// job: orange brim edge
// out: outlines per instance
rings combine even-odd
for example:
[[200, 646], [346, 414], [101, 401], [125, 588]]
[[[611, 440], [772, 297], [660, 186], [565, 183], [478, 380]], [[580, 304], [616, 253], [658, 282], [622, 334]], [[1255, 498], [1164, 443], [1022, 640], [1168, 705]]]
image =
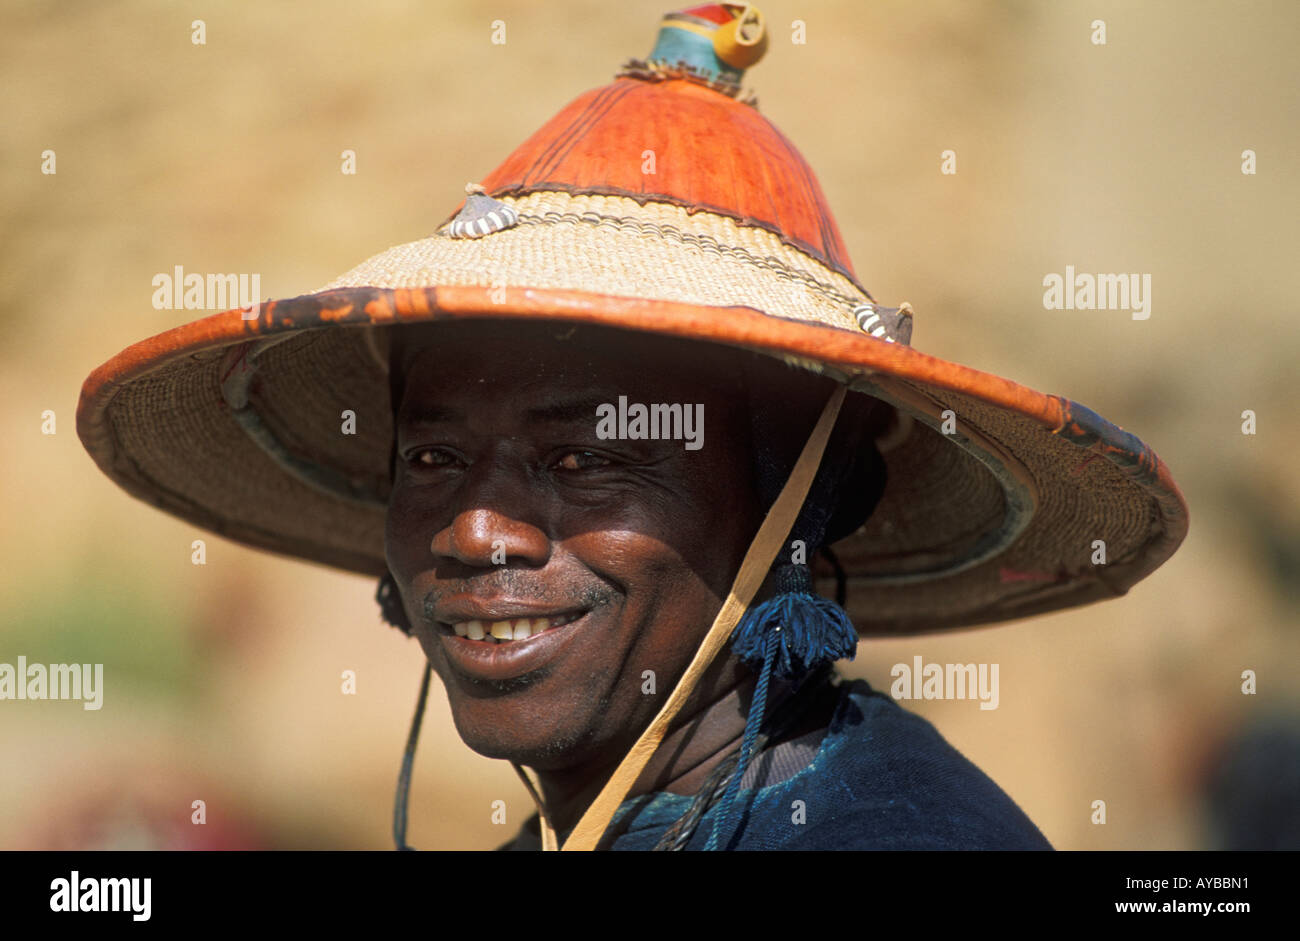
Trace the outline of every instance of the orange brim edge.
[[350, 287], [261, 304], [256, 319], [244, 319], [244, 310], [234, 309], [185, 324], [132, 345], [93, 371], [84, 383], [77, 411], [77, 432], [97, 465], [131, 492], [145, 497], [113, 471], [113, 444], [103, 417], [116, 389], [179, 357], [290, 332], [332, 325], [362, 327], [463, 319], [539, 319], [619, 328], [723, 344], [816, 361], [845, 373], [906, 380], [966, 395], [1032, 419], [1049, 432], [1071, 438], [1142, 480], [1157, 502], [1164, 526], [1164, 538], [1150, 548], [1132, 583], [1159, 566], [1182, 542], [1188, 527], [1187, 503], [1164, 462], [1137, 439], [1104, 420], [1099, 434], [1095, 416], [1068, 399], [1035, 391], [1012, 381], [894, 343], [832, 327], [779, 318], [745, 306], [721, 307], [566, 290], [510, 287], [465, 286], [413, 288]]

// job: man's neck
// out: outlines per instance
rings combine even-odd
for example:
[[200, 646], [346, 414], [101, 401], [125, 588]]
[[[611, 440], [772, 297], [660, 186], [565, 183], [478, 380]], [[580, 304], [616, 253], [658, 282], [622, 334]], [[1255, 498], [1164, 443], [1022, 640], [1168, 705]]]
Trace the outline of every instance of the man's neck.
[[[687, 703], [623, 800], [661, 791], [689, 796], [698, 792], [710, 775], [741, 743], [756, 676], [732, 660], [712, 668], [698, 687], [699, 705]], [[595, 799], [625, 756], [621, 752], [599, 766], [537, 772], [542, 797], [561, 841]], [[789, 737], [825, 727], [830, 714], [809, 715], [784, 737]], [[792, 690], [789, 686], [774, 681], [768, 700], [768, 711]]]

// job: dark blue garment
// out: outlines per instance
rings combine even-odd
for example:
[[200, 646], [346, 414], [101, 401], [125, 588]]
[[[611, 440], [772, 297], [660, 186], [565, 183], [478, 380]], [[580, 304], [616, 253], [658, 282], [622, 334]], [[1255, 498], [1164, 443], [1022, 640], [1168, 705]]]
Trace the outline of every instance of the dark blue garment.
[[[736, 800], [742, 808], [740, 838], [729, 845], [738, 850], [1051, 850], [1050, 844], [1008, 795], [944, 739], [929, 721], [900, 707], [895, 701], [860, 680], [841, 684], [839, 701], [825, 737], [811, 763], [788, 779], [762, 788], [741, 790]], [[690, 797], [657, 791], [622, 803], [607, 832], [617, 834], [610, 848], [617, 850], [650, 850], [692, 802]], [[716, 804], [705, 816], [686, 849], [703, 849], [719, 809]], [[508, 849], [539, 849], [535, 817]], [[801, 801], [803, 822], [796, 822], [800, 807]]]

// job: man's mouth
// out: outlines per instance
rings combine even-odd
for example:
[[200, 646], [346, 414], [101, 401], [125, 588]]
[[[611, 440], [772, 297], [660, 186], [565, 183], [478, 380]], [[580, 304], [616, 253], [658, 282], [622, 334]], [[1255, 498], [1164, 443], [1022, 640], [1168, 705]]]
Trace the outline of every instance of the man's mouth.
[[446, 598], [441, 606], [429, 605], [429, 621], [436, 625], [440, 647], [451, 669], [472, 682], [499, 682], [511, 680], [546, 668], [592, 626], [606, 620], [596, 617], [593, 607], [563, 607], [563, 601], [548, 609], [536, 604], [501, 598], [473, 598], [463, 596]]
[[491, 644], [506, 644], [521, 641], [567, 624], [583, 616], [586, 612], [578, 611], [543, 617], [526, 617], [492, 620], [473, 619], [441, 624], [442, 633]]

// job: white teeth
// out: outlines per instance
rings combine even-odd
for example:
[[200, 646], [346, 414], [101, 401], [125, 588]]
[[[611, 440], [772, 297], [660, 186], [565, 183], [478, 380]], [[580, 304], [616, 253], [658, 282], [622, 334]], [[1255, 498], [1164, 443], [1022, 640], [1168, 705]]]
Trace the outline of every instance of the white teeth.
[[526, 639], [551, 628], [566, 624], [573, 620], [575, 616], [563, 616], [555, 618], [521, 618], [510, 620], [502, 620], [489, 623], [477, 620], [458, 622], [451, 625], [455, 634], [473, 640], [485, 640], [489, 642], [503, 642]]

